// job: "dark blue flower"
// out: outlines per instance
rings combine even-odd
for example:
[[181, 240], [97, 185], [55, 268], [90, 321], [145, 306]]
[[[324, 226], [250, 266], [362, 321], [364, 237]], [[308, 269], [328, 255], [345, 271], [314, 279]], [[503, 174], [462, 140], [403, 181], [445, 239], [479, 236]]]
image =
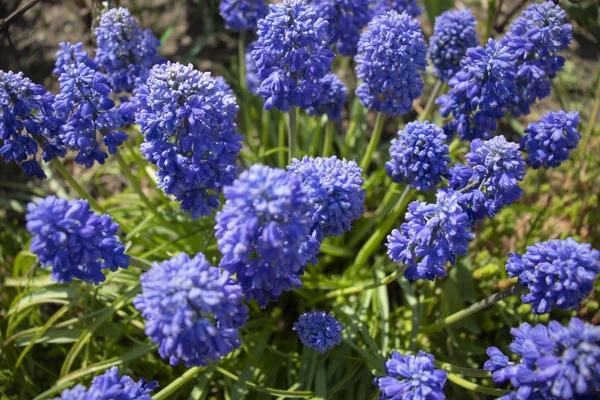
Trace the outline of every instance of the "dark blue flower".
[[419, 72], [424, 71], [427, 65], [426, 56], [426, 48], [423, 35], [420, 29], [419, 22], [405, 13], [399, 14], [394, 11], [390, 11], [370, 22], [367, 29], [362, 35], [359, 42], [356, 62], [357, 77], [364, 82], [357, 88], [356, 93], [363, 105], [369, 109], [378, 111], [393, 116], [403, 115], [412, 110], [412, 101], [421, 96], [424, 85]]
[[60, 396], [52, 400], [150, 400], [153, 398], [149, 395], [158, 387], [157, 381], [149, 382], [142, 378], [137, 382], [127, 375], [120, 376], [119, 371], [117, 367], [111, 367], [104, 374], [94, 377], [88, 390], [83, 385], [78, 385], [70, 389], [65, 389]]
[[310, 107], [314, 102], [319, 90], [318, 80], [331, 71], [334, 54], [327, 46], [329, 38], [328, 33], [328, 23], [317, 15], [314, 9], [300, 0], [284, 0], [282, 3], [271, 5], [268, 16], [259, 21], [257, 32], [258, 37], [252, 54], [257, 70], [256, 75], [261, 84], [257, 91], [265, 100], [265, 109], [269, 110], [274, 106], [283, 111], [287, 111], [292, 106], [303, 108]]
[[194, 218], [211, 214], [219, 204], [218, 194], [224, 186], [232, 183], [235, 178], [236, 170], [235, 161], [240, 150], [242, 137], [237, 134], [235, 120], [238, 109], [235, 98], [224, 85], [224, 82], [213, 79], [209, 73], [203, 73], [194, 69], [192, 65], [185, 66], [178, 63], [167, 63], [154, 66], [151, 71], [148, 80], [140, 86], [136, 94], [138, 105], [135, 121], [141, 126], [144, 142], [141, 147], [142, 154], [152, 163], [158, 167], [158, 186], [181, 202], [181, 209], [189, 212]]
[[283, 292], [302, 286], [301, 277], [307, 264], [315, 261], [315, 257], [319, 250], [319, 242], [310, 235], [311, 221], [308, 216], [312, 208], [311, 203], [298, 178], [281, 169], [274, 169], [260, 165], [254, 165], [248, 171], [244, 171], [234, 183], [224, 189], [225, 205], [216, 217], [216, 236], [222, 257], [220, 265], [232, 274], [236, 274], [247, 299], [256, 299], [262, 308], [271, 300], [276, 300]]
[[299, 317], [298, 322], [294, 323], [293, 330], [298, 332], [301, 341], [305, 346], [309, 347], [322, 354], [334, 347], [341, 344], [342, 340], [342, 332], [344, 325], [336, 320], [332, 315], [325, 312], [317, 311], [313, 311], [303, 314]]
[[219, 7], [220, 14], [225, 21], [227, 29], [235, 31], [254, 30], [257, 26], [258, 21], [263, 18], [268, 14], [269, 10], [264, 0], [221, 0]]
[[59, 199], [53, 196], [48, 196], [37, 204], [32, 203], [28, 204], [28, 212], [26, 216], [26, 228], [33, 237], [30, 247], [31, 251], [38, 256], [41, 266], [45, 268], [51, 266], [51, 279], [58, 282], [71, 282], [73, 278], [96, 284], [106, 279], [101, 270], [107, 268], [115, 272], [119, 267], [127, 268], [129, 264], [129, 256], [124, 254], [125, 248], [116, 235], [120, 225], [113, 222], [109, 215], [98, 215], [91, 211], [88, 202], [84, 200], [73, 200]]
[[211, 361], [216, 361], [225, 356], [241, 345], [238, 330], [247, 322], [248, 310], [242, 303], [243, 295], [239, 284], [231, 278], [230, 274], [210, 265], [202, 253], [191, 258], [184, 252], [170, 259], [153, 265], [149, 271], [141, 275], [142, 293], [135, 298], [133, 304], [145, 319], [145, 332], [154, 342], [159, 344], [159, 352], [162, 358], [169, 358], [170, 365], [176, 365], [182, 360], [187, 367], [196, 366], [204, 366]]
[[577, 129], [580, 121], [579, 112], [575, 111], [567, 113], [562, 110], [558, 112], [551, 112], [542, 116], [539, 123], [530, 123], [525, 132], [527, 136], [523, 138], [522, 143], [525, 151], [528, 155], [527, 164], [535, 169], [542, 167], [549, 168], [558, 166], [563, 162], [567, 160], [569, 151], [575, 149], [581, 137]]
[[406, 216], [406, 222], [401, 225], [400, 230], [395, 229], [388, 237], [387, 247], [389, 256], [394, 262], [403, 264], [408, 267], [404, 274], [405, 278], [411, 280], [425, 279], [432, 280], [436, 277], [446, 277], [445, 265], [449, 262], [454, 264], [458, 255], [466, 255], [468, 243], [472, 238], [468, 216], [459, 203], [459, 194], [448, 190], [438, 190], [436, 204], [415, 201], [410, 204]]
[[[116, 147], [126, 141], [127, 135], [119, 129], [126, 125], [120, 109], [110, 97], [112, 90], [109, 81], [105, 75], [90, 67], [91, 63], [81, 58], [83, 53], [67, 62], [67, 56], [57, 58], [56, 71], [60, 74], [59, 79], [61, 90], [55, 99], [53, 106], [57, 116], [68, 122], [60, 128], [60, 139], [68, 149], [79, 152], [74, 161], [89, 168], [96, 162], [103, 164], [108, 155], [100, 146], [97, 140], [97, 132], [101, 133], [111, 155], [116, 151]], [[81, 46], [61, 43], [62, 51], [66, 54]]]
[[417, 355], [408, 355], [404, 356], [394, 349], [389, 359], [385, 363], [385, 367], [387, 376], [383, 377], [378, 377], [373, 380], [373, 384], [379, 387], [381, 391], [381, 395], [377, 400], [441, 400], [445, 399], [445, 395], [443, 391], [447, 377], [446, 371], [434, 368], [434, 356], [423, 351], [419, 351]]
[[522, 256], [515, 253], [510, 254], [506, 267], [509, 277], [519, 277], [519, 283], [526, 286], [530, 289], [530, 293], [522, 295], [522, 301], [527, 304], [532, 304], [532, 311], [536, 314], [543, 314], [548, 313], [555, 307], [562, 309], [579, 309], [579, 303], [594, 289], [594, 280], [600, 272], [600, 264], [598, 260], [600, 256], [600, 252], [591, 248], [590, 244], [579, 244], [570, 237], [566, 240], [553, 240], [529, 246], [526, 253]]
[[[572, 318], [568, 326], [564, 326], [553, 320], [546, 326], [540, 324], [532, 327], [529, 323], [522, 324], [519, 329], [510, 329], [514, 339], [509, 349], [521, 359], [517, 363], [509, 362], [504, 366], [496, 361], [486, 362], [486, 369], [493, 371], [493, 382], [500, 383], [509, 381], [517, 390], [506, 398], [523, 400], [532, 399], [571, 399], [596, 398], [600, 387], [600, 327], [585, 323], [577, 318]], [[500, 350], [494, 349], [492, 357], [499, 357]]]
[[455, 119], [444, 128], [449, 138], [457, 131], [462, 140], [472, 140], [477, 138], [488, 139], [492, 137], [496, 130], [496, 119], [503, 117], [505, 108], [509, 103], [514, 95], [516, 88], [515, 84], [516, 74], [514, 55], [510, 49], [491, 38], [484, 47], [469, 48], [467, 54], [461, 61], [461, 68], [449, 81], [450, 90], [448, 94], [440, 96], [436, 102], [440, 107], [441, 116], [447, 117], [451, 114]]
[[393, 181], [399, 183], [406, 183], [418, 190], [431, 191], [442, 179], [447, 173], [446, 165], [450, 162], [449, 151], [446, 141], [446, 136], [441, 128], [427, 122], [412, 122], [406, 125], [404, 129], [398, 132], [398, 137], [392, 140], [390, 150], [391, 160], [385, 164], [386, 171]]
[[347, 90], [342, 81], [334, 74], [329, 74], [318, 81], [319, 89], [314, 101], [307, 109], [307, 113], [310, 115], [324, 115], [326, 114], [331, 121], [340, 121], [343, 107], [346, 101], [347, 94]]
[[517, 143], [507, 142], [503, 136], [497, 136], [490, 140], [484, 141], [477, 139], [471, 143], [471, 152], [466, 155], [469, 166], [459, 165], [453, 166], [449, 171], [451, 178], [448, 185], [453, 189], [462, 192], [460, 202], [467, 211], [473, 223], [486, 216], [492, 218], [504, 206], [508, 206], [520, 198], [524, 192], [517, 184], [523, 180], [526, 173], [525, 164]]
[[65, 156], [66, 151], [59, 137], [59, 129], [63, 122], [53, 115], [52, 105], [55, 98], [45, 90], [43, 86], [35, 84], [21, 73], [5, 72], [0, 70], [0, 139], [3, 143], [0, 147], [0, 154], [7, 163], [13, 161], [20, 164], [26, 176], [30, 177], [34, 176], [41, 179], [46, 177], [36, 158], [40, 146], [43, 150], [42, 157], [45, 161]]
[[65, 66], [82, 63], [91, 69], [97, 70], [97, 65], [94, 60], [89, 57], [88, 51], [83, 50], [83, 43], [80, 42], [75, 44], [68, 42], [61, 42], [59, 45], [59, 49], [56, 53], [55, 67], [53, 72], [56, 76], [60, 76], [64, 71]]
[[299, 178], [305, 192], [307, 192], [312, 205], [309, 217], [313, 224], [311, 228], [311, 234], [321, 241], [327, 236], [339, 236], [352, 228], [352, 222], [359, 218], [365, 211], [364, 204], [366, 193], [361, 187], [364, 182], [361, 176], [362, 170], [354, 161], [338, 160], [335, 156], [327, 158], [309, 158], [305, 156], [301, 161], [294, 159], [288, 169], [291, 174]]
[[551, 91], [551, 80], [563, 69], [565, 59], [557, 53], [567, 49], [573, 39], [572, 28], [571, 24], [565, 24], [566, 13], [559, 5], [552, 1], [547, 1], [542, 3], [534, 3], [525, 10], [522, 15], [514, 21], [505, 37], [500, 41], [512, 51], [516, 66], [517, 75], [516, 86], [511, 103], [508, 107], [513, 115], [529, 114], [531, 105], [535, 103], [537, 99], [542, 99], [549, 96]]
[[417, 5], [417, 0], [369, 0], [373, 5], [373, 13], [375, 17], [382, 15], [389, 11], [395, 11], [401, 14], [405, 12], [409, 15], [413, 17], [417, 17], [422, 13], [423, 9]]
[[370, 6], [370, 0], [311, 0], [309, 2], [315, 10], [318, 16], [322, 18], [328, 22], [328, 34], [330, 38], [329, 42], [335, 46], [341, 55], [355, 55], [357, 51], [357, 45], [361, 31], [370, 21], [372, 17]]
[[447, 11], [443, 13], [435, 19], [434, 30], [434, 34], [430, 39], [428, 53], [434, 67], [435, 74], [443, 81], [447, 83], [460, 69], [460, 61], [466, 54], [469, 48], [478, 46], [479, 42], [475, 28], [477, 21], [469, 9], [457, 10]]
[[139, 27], [138, 22], [126, 8], [121, 7], [111, 9], [101, 15], [99, 23], [95, 30], [97, 44], [95, 61], [99, 69], [104, 69], [112, 87], [115, 92], [125, 91], [132, 92], [138, 80], [143, 82], [147, 78], [149, 70], [154, 64], [162, 61], [158, 55], [158, 49], [160, 42], [149, 29], [143, 30]]

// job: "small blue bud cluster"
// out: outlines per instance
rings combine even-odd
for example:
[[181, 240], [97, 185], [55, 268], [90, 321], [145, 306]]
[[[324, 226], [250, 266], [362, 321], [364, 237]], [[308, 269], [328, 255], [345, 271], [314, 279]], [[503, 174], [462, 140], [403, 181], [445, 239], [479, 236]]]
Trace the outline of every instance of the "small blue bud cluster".
[[332, 315], [325, 312], [317, 311], [311, 311], [300, 316], [298, 322], [294, 323], [293, 330], [298, 332], [301, 341], [305, 346], [309, 347], [322, 354], [326, 353], [330, 349], [341, 344], [342, 340], [342, 332], [344, 325], [336, 320]]
[[258, 21], [266, 16], [269, 10], [264, 0], [221, 0], [219, 7], [220, 14], [226, 22], [226, 27], [231, 30], [238, 31], [252, 30], [256, 28]]

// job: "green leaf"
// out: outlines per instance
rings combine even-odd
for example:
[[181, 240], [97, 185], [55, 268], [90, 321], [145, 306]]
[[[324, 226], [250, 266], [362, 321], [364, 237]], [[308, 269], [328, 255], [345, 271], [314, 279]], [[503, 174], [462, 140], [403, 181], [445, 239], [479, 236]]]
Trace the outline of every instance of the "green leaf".
[[432, 24], [435, 20], [435, 18], [444, 12], [450, 9], [454, 8], [454, 0], [425, 0], [425, 6], [429, 19]]

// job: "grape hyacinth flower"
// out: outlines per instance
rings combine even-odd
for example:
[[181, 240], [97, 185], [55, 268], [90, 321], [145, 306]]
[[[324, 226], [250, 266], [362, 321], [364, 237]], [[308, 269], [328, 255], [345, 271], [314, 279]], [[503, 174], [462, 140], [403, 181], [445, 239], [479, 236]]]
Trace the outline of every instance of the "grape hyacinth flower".
[[497, 136], [490, 140], [484, 141], [477, 139], [471, 142], [471, 152], [465, 155], [469, 166], [456, 165], [449, 169], [450, 178], [449, 185], [452, 189], [462, 192], [460, 202], [467, 211], [473, 223], [486, 216], [492, 218], [504, 206], [508, 206], [520, 198], [524, 192], [517, 184], [523, 180], [526, 173], [525, 164], [517, 143], [507, 142], [503, 136]]
[[443, 391], [447, 377], [446, 371], [434, 368], [434, 356], [423, 351], [419, 351], [417, 355], [403, 355], [394, 349], [389, 359], [385, 363], [385, 368], [387, 376], [374, 378], [373, 382], [381, 391], [381, 395], [377, 400], [397, 400], [404, 399], [441, 400], [445, 399], [445, 395]]
[[404, 129], [398, 132], [398, 137], [392, 140], [390, 150], [391, 160], [384, 165], [388, 174], [395, 183], [406, 183], [418, 190], [428, 191], [433, 189], [447, 173], [447, 165], [450, 161], [448, 148], [443, 130], [435, 125], [427, 122], [412, 122], [406, 125]]
[[220, 14], [226, 23], [226, 28], [235, 31], [240, 31], [253, 30], [257, 27], [258, 21], [262, 19], [268, 14], [269, 10], [264, 0], [221, 0], [219, 7]]
[[528, 155], [526, 162], [530, 166], [535, 169], [542, 167], [547, 168], [556, 167], [568, 159], [568, 151], [576, 148], [581, 136], [577, 130], [580, 120], [579, 111], [566, 112], [562, 110], [558, 112], [551, 112], [544, 115], [538, 123], [530, 123], [528, 127], [525, 131], [526, 135], [522, 141], [523, 148]]
[[300, 0], [284, 0], [282, 3], [271, 5], [269, 14], [258, 23], [257, 33], [258, 37], [252, 54], [257, 70], [256, 76], [261, 83], [258, 92], [265, 100], [264, 108], [268, 110], [275, 106], [282, 111], [287, 111], [294, 106], [302, 108], [310, 107], [319, 93], [318, 81], [331, 71], [334, 54], [328, 47], [328, 23], [317, 15], [314, 9]]
[[341, 344], [342, 340], [342, 332], [344, 325], [336, 320], [332, 315], [325, 312], [317, 311], [313, 311], [303, 314], [299, 317], [298, 321], [293, 324], [293, 330], [298, 332], [302, 343], [307, 346], [322, 354], [326, 353], [330, 349]]
[[69, 200], [48, 196], [37, 204], [29, 203], [26, 218], [26, 228], [33, 237], [30, 247], [32, 253], [36, 254], [43, 268], [51, 267], [51, 280], [62, 283], [71, 283], [73, 278], [97, 285], [106, 279], [101, 270], [107, 268], [115, 272], [119, 267], [128, 268], [130, 256], [124, 253], [125, 247], [116, 235], [119, 225], [113, 221], [109, 215], [98, 215], [93, 212], [86, 200]]
[[334, 121], [340, 121], [343, 107], [346, 101], [347, 94], [347, 90], [342, 81], [334, 74], [328, 74], [317, 82], [320, 88], [313, 104], [307, 108], [307, 113], [310, 115], [327, 115], [329, 120]]
[[158, 49], [160, 42], [149, 29], [143, 30], [139, 27], [138, 22], [126, 8], [120, 7], [111, 9], [101, 15], [99, 23], [95, 30], [97, 44], [95, 61], [98, 67], [105, 71], [111, 87], [116, 92], [124, 91], [132, 92], [138, 80], [145, 81], [152, 66], [157, 63], [162, 61], [158, 55]]
[[417, 201], [412, 202], [409, 206], [406, 216], [406, 222], [401, 225], [400, 230], [394, 229], [387, 239], [388, 256], [396, 263], [403, 263], [407, 268], [404, 274], [405, 278], [411, 280], [425, 279], [432, 280], [436, 277], [446, 277], [445, 265], [449, 262], [454, 264], [458, 255], [466, 255], [468, 243], [472, 238], [468, 216], [459, 203], [459, 194], [448, 190], [439, 190], [436, 194], [437, 202], [433, 204]]
[[469, 48], [467, 54], [461, 61], [461, 68], [449, 81], [450, 91], [446, 94], [439, 97], [436, 102], [440, 107], [440, 114], [445, 117], [453, 114], [454, 120], [443, 128], [449, 138], [457, 131], [462, 140], [485, 139], [491, 138], [496, 130], [496, 119], [503, 117], [505, 108], [510, 102], [515, 91], [516, 72], [513, 54], [509, 48], [491, 38], [484, 47]]
[[370, 7], [370, 0], [313, 0], [309, 2], [316, 12], [318, 16], [328, 22], [328, 36], [331, 38], [329, 42], [335, 46], [340, 54], [350, 56], [355, 55], [357, 51], [357, 46], [361, 31], [370, 21], [372, 18]]
[[[126, 125], [120, 109], [109, 96], [112, 92], [110, 84], [106, 76], [91, 67], [94, 63], [79, 59], [80, 55], [73, 53], [73, 49], [80, 49], [82, 46], [60, 43], [61, 49], [57, 54], [56, 70], [59, 76], [61, 91], [56, 97], [53, 106], [58, 117], [68, 122], [60, 128], [60, 139], [68, 149], [79, 152], [74, 161], [89, 168], [96, 162], [103, 164], [108, 155], [105, 151], [101, 149], [96, 137], [98, 131], [102, 134], [104, 143], [110, 154], [114, 154], [118, 146], [122, 144], [129, 136], [119, 129]], [[77, 55], [67, 62], [67, 57], [72, 54]]]
[[245, 76], [246, 87], [249, 93], [256, 95], [258, 94], [258, 90], [260, 83], [256, 75], [257, 71], [256, 65], [252, 57], [252, 52], [255, 46], [255, 42], [251, 42], [246, 48], [245, 57], [245, 62], [246, 78]]
[[399, 14], [394, 11], [390, 11], [370, 22], [367, 29], [362, 35], [359, 42], [356, 62], [357, 77], [364, 82], [357, 88], [356, 93], [363, 105], [367, 108], [392, 116], [404, 115], [412, 109], [413, 100], [421, 96], [424, 85], [419, 71], [424, 71], [427, 65], [425, 41], [417, 20], [412, 18], [407, 13]]
[[362, 169], [353, 161], [340, 160], [334, 156], [327, 158], [309, 158], [305, 156], [301, 161], [294, 159], [288, 169], [289, 173], [297, 177], [300, 181], [304, 190], [308, 194], [312, 207], [308, 214], [312, 223], [311, 234], [321, 242], [325, 236], [339, 236], [352, 228], [352, 222], [358, 219], [365, 211], [364, 201], [367, 192], [361, 188], [364, 182], [362, 176]]
[[62, 42], [58, 44], [60, 48], [56, 54], [55, 69], [54, 67], [53, 72], [58, 78], [65, 71], [65, 67], [75, 64], [83, 63], [84, 64], [91, 69], [95, 70], [99, 69], [94, 59], [90, 58], [88, 51], [83, 50], [83, 43], [80, 42], [73, 44], [69, 42]]
[[235, 161], [240, 150], [242, 137], [237, 134], [235, 120], [238, 109], [235, 98], [224, 88], [223, 83], [213, 79], [209, 73], [203, 73], [195, 70], [191, 64], [185, 66], [180, 63], [169, 63], [153, 66], [147, 81], [139, 87], [137, 94], [138, 110], [136, 114], [136, 121], [140, 126], [145, 141], [141, 146], [142, 154], [152, 163], [158, 167], [158, 187], [181, 202], [181, 209], [190, 213], [193, 218], [209, 215], [219, 204], [218, 193], [235, 179], [236, 170]]
[[144, 379], [141, 379], [137, 382], [127, 375], [120, 376], [119, 371], [117, 367], [110, 367], [104, 374], [94, 377], [89, 389], [82, 385], [77, 385], [70, 389], [64, 389], [60, 396], [52, 400], [110, 400], [114, 399], [123, 400], [152, 400], [151, 394], [158, 386], [158, 381], [148, 382]]
[[225, 204], [222, 210], [217, 213], [215, 230], [219, 249], [222, 255], [220, 266], [232, 274], [236, 274], [247, 300], [256, 299], [261, 307], [265, 307], [269, 300], [276, 300], [283, 292], [302, 286], [301, 276], [309, 262], [314, 262], [320, 246], [319, 242], [310, 235], [311, 221], [308, 216], [312, 209], [309, 197], [303, 189], [299, 179], [283, 170], [254, 164], [250, 169], [241, 173], [237, 180], [224, 189]]
[[46, 162], [58, 157], [66, 156], [66, 150], [58, 137], [61, 120], [53, 115], [53, 109], [54, 97], [44, 89], [42, 85], [35, 84], [21, 73], [5, 72], [0, 69], [0, 138], [2, 142], [0, 153], [6, 163], [13, 161], [20, 164], [26, 176], [44, 179], [46, 176], [36, 158], [39, 148], [42, 147], [42, 158]]
[[460, 69], [460, 61], [466, 54], [469, 48], [478, 46], [479, 42], [475, 28], [477, 21], [469, 9], [457, 10], [447, 11], [443, 13], [435, 19], [434, 30], [434, 35], [430, 38], [428, 54], [434, 67], [435, 74], [444, 82], [448, 82]]
[[[556, 321], [550, 321], [548, 326], [540, 324], [533, 326], [525, 322], [518, 328], [511, 329], [511, 334], [515, 338], [508, 348], [521, 359], [516, 363], [510, 362], [507, 356], [503, 358], [500, 350], [494, 347], [487, 350], [492, 359], [485, 364], [485, 369], [491, 372], [494, 382], [501, 383], [509, 381], [517, 392], [509, 398], [523, 399], [540, 398], [564, 399], [595, 398], [600, 388], [600, 327], [584, 322], [577, 318], [572, 318], [567, 327]], [[540, 397], [529, 397], [533, 395]]]
[[522, 295], [522, 301], [527, 304], [531, 304], [533, 313], [538, 314], [548, 313], [555, 307], [563, 310], [579, 308], [579, 303], [593, 290], [595, 278], [600, 274], [599, 251], [592, 249], [590, 244], [580, 244], [571, 238], [564, 240], [553, 240], [529, 246], [526, 253], [522, 255], [511, 253], [506, 266], [509, 277], [518, 277], [519, 283], [528, 287], [531, 293]]
[[243, 295], [239, 284], [231, 278], [230, 274], [210, 265], [203, 254], [199, 253], [193, 259], [184, 252], [169, 260], [153, 264], [150, 270], [140, 276], [142, 293], [135, 298], [133, 304], [146, 320], [145, 325], [145, 332], [155, 343], [159, 344], [159, 353], [162, 358], [169, 358], [170, 365], [176, 365], [182, 360], [187, 367], [196, 366], [206, 366], [208, 362], [219, 360], [241, 345], [238, 329], [245, 325], [248, 315], [248, 308], [242, 304]]
[[397, 12], [400, 14], [405, 12], [412, 17], [418, 17], [422, 12], [424, 8], [417, 6], [417, 0], [369, 0], [373, 5], [373, 13], [375, 17], [377, 17], [387, 12], [392, 10]]
[[559, 5], [552, 1], [547, 1], [542, 3], [534, 3], [525, 10], [522, 15], [512, 23], [510, 30], [502, 40], [502, 43], [510, 49], [516, 64], [517, 77], [516, 82], [516, 89], [511, 103], [508, 107], [514, 116], [530, 113], [530, 106], [538, 100], [549, 96], [551, 92], [551, 79], [555, 78], [556, 74], [563, 69], [565, 59], [557, 53], [568, 48], [573, 39], [572, 26], [565, 22], [566, 13]]

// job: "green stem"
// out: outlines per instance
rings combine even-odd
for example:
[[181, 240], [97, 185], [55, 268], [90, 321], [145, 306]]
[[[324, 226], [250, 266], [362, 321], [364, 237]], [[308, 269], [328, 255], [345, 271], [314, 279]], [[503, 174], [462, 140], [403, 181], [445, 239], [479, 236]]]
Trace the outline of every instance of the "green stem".
[[206, 368], [200, 367], [194, 367], [189, 369], [179, 377], [173, 381], [167, 386], [159, 392], [151, 397], [155, 400], [160, 400], [168, 398], [172, 395], [182, 386], [202, 372]]
[[288, 112], [288, 120], [287, 118], [288, 126], [288, 146], [289, 150], [288, 155], [288, 160], [291, 165], [291, 160], [295, 157], [296, 151], [296, 143], [297, 137], [296, 139], [297, 120], [296, 122], [297, 116], [297, 110], [295, 106], [291, 106]]
[[246, 82], [245, 78], [246, 74], [245, 69], [245, 42], [246, 34], [244, 30], [241, 30], [238, 38], [239, 42], [238, 47], [239, 69], [239, 73], [240, 85], [244, 92], [246, 90]]
[[447, 363], [435, 360], [433, 363], [441, 369], [447, 371], [447, 372], [469, 377], [480, 378], [491, 378], [491, 372], [482, 369], [478, 369], [462, 367]]
[[323, 151], [323, 157], [328, 157], [330, 156], [332, 152], [333, 140], [334, 128], [334, 124], [333, 122], [328, 120], [326, 124], [325, 141]]
[[139, 182], [133, 175], [129, 166], [128, 166], [119, 149], [116, 150], [115, 156], [122, 171], [127, 178], [137, 195], [141, 199], [145, 206], [149, 208], [152, 213], [160, 219], [164, 220], [162, 216], [155, 207], [150, 201], [143, 191]]
[[491, 37], [492, 29], [493, 22], [495, 18], [496, 8], [496, 0], [488, 0], [488, 17], [486, 25], [485, 40], [484, 44]]
[[436, 82], [431, 94], [430, 95], [428, 101], [424, 110], [422, 114], [420, 115], [418, 120], [421, 122], [428, 121], [431, 116], [431, 114], [435, 105], [435, 101], [443, 85], [443, 83], [439, 78]]
[[361, 161], [360, 166], [365, 173], [366, 173], [371, 163], [372, 158], [373, 154], [377, 147], [379, 143], [381, 136], [385, 120], [385, 115], [380, 112], [377, 115], [375, 125], [372, 134], [371, 138], [366, 151]]
[[460, 321], [484, 309], [485, 309], [498, 302], [509, 297], [527, 292], [528, 288], [520, 283], [505, 290], [495, 294], [468, 307], [445, 318], [441, 321], [424, 327], [420, 330], [423, 332], [434, 332], [442, 329], [450, 325]]
[[352, 118], [349, 125], [345, 138], [343, 156], [348, 157], [349, 150], [353, 147], [354, 143], [354, 137], [360, 118], [362, 109], [361, 111], [360, 103], [358, 97], [355, 97], [353, 103], [351, 112]]
[[130, 256], [130, 265], [134, 267], [138, 268], [144, 271], [148, 271], [153, 266], [148, 262], [140, 259], [133, 256]]
[[319, 151], [319, 147], [321, 146], [322, 126], [320, 123], [320, 117], [315, 123], [314, 127], [311, 126], [311, 130], [313, 131], [312, 136], [312, 140], [309, 153], [310, 155], [315, 156], [317, 155]]
[[270, 113], [263, 108], [261, 111], [261, 130], [260, 145], [263, 152], [269, 147], [269, 142], [270, 120]]
[[472, 382], [466, 380], [452, 373], [447, 374], [449, 380], [454, 383], [468, 390], [473, 391], [479, 393], [486, 394], [494, 396], [499, 397], [503, 396], [509, 393], [509, 391], [500, 389], [493, 388], [481, 385], [476, 384]]
[[[256, 384], [252, 382], [247, 381], [243, 381], [243, 383], [255, 391], [285, 398], [311, 398], [315, 396], [315, 393], [310, 391], [296, 391], [276, 389], [267, 387], [263, 387]], [[235, 381], [239, 381], [240, 379], [238, 376], [228, 371], [221, 367], [217, 367], [216, 371], [229, 378]]]
[[[279, 147], [287, 147], [288, 151], [287, 151], [289, 155], [290, 149], [286, 146], [285, 139], [285, 130], [283, 120], [280, 120], [278, 132], [278, 135]], [[281, 168], [285, 168], [286, 164], [286, 160], [284, 152], [280, 152], [278, 155], [278, 159], [279, 165]]]
[[374, 252], [380, 249], [381, 243], [387, 234], [389, 234], [399, 216], [405, 211], [411, 190], [411, 186], [407, 186], [398, 200], [392, 211], [390, 217], [386, 219], [384, 223], [377, 228], [377, 229], [369, 239], [363, 246], [358, 253], [354, 262], [354, 268], [358, 268], [364, 265], [366, 265], [369, 258]]
[[406, 267], [398, 267], [394, 272], [390, 274], [378, 281], [372, 282], [367, 284], [363, 284], [347, 288], [339, 289], [331, 291], [327, 293], [317, 300], [321, 300], [333, 298], [340, 296], [345, 296], [362, 292], [362, 291], [376, 288], [387, 285], [392, 282], [401, 277], [406, 269]]
[[82, 198], [88, 201], [88, 202], [93, 209], [100, 213], [106, 213], [106, 210], [85, 190], [73, 177], [59, 160], [55, 159], [51, 161], [53, 166], [58, 170], [61, 175], [79, 195]]

